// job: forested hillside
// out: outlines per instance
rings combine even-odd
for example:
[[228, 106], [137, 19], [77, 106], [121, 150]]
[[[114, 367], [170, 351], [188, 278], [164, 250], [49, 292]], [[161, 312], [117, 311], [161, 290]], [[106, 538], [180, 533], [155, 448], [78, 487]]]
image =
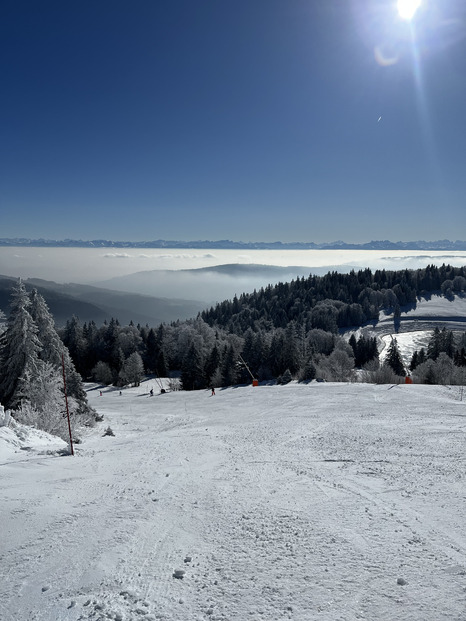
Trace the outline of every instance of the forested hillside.
[[[340, 334], [341, 328], [362, 326], [368, 321], [377, 322], [381, 309], [393, 314], [395, 333], [402, 306], [415, 305], [418, 296], [440, 291], [450, 297], [463, 292], [466, 284], [463, 268], [429, 266], [423, 270], [377, 271], [373, 273], [368, 269], [348, 274], [330, 273], [322, 277], [313, 276], [275, 285], [225, 301], [202, 313], [195, 319], [152, 327], [131, 324], [123, 327], [115, 318], [99, 327], [93, 322], [82, 324], [75, 316], [61, 333], [81, 376], [105, 383], [125, 384], [138, 382], [144, 373], [154, 373], [160, 376], [180, 376], [182, 387], [187, 390], [245, 382], [252, 379], [288, 381], [292, 379], [307, 380], [317, 377], [328, 380], [345, 381], [355, 377], [355, 369], [363, 369], [368, 381], [399, 381], [407, 372], [394, 340], [382, 369], [379, 364], [376, 338], [367, 333], [354, 336], [347, 342]], [[456, 364], [449, 376], [451, 382], [459, 382], [462, 376], [452, 371], [462, 368], [463, 335], [459, 333], [451, 336], [453, 349], [445, 354]], [[436, 365], [438, 356], [424, 356], [420, 352], [411, 369], [419, 381], [424, 381], [424, 365], [428, 358]]]
[[[293, 379], [304, 381], [317, 378], [329, 381], [345, 381], [400, 382], [410, 370], [415, 381], [435, 383], [465, 383], [465, 333], [440, 330], [432, 334], [432, 342], [427, 349], [416, 352], [410, 363], [402, 360], [394, 338], [381, 365], [379, 362], [379, 344], [369, 328], [377, 322], [381, 310], [393, 314], [393, 330], [395, 334], [402, 309], [415, 306], [418, 297], [440, 292], [448, 298], [463, 294], [466, 284], [463, 268], [443, 267], [430, 266], [416, 271], [372, 271], [367, 269], [345, 275], [334, 272], [322, 277], [312, 276], [264, 288], [223, 302], [192, 319], [153, 326], [136, 324], [121, 325], [116, 317], [99, 326], [93, 321], [82, 323], [75, 315], [59, 333], [77, 371], [83, 379], [122, 386], [139, 383], [145, 374], [154, 374], [160, 377], [172, 377], [172, 387], [188, 390], [231, 385], [252, 380], [275, 380], [285, 383]], [[3, 367], [7, 370], [8, 349], [3, 345]], [[351, 338], [344, 338], [342, 328], [354, 328]], [[5, 344], [13, 331], [11, 317], [9, 332], [2, 337]], [[368, 321], [369, 327], [356, 333]], [[30, 342], [31, 347], [35, 333], [33, 328]], [[9, 401], [11, 397], [5, 388], [4, 393]], [[15, 381], [20, 387], [19, 374]]]
[[417, 297], [438, 291], [448, 296], [463, 292], [466, 286], [465, 267], [456, 268], [448, 265], [436, 266], [430, 265], [423, 269], [395, 271], [378, 270], [373, 272], [369, 269], [343, 274], [334, 271], [324, 276], [312, 276], [299, 278], [289, 283], [280, 283], [218, 304], [209, 310], [201, 313], [201, 317], [210, 325], [222, 326], [231, 332], [242, 334], [249, 328], [255, 329], [285, 328], [291, 320], [308, 329], [317, 328], [336, 333], [340, 328], [360, 326], [369, 321], [378, 319], [381, 309], [397, 315], [403, 306], [416, 303]]

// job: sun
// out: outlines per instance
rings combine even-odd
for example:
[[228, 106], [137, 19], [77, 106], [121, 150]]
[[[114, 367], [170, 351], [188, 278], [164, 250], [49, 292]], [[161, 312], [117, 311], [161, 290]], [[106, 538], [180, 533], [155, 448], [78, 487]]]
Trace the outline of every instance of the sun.
[[398, 0], [397, 5], [399, 16], [403, 19], [409, 21], [413, 18], [417, 10], [421, 4], [421, 0]]

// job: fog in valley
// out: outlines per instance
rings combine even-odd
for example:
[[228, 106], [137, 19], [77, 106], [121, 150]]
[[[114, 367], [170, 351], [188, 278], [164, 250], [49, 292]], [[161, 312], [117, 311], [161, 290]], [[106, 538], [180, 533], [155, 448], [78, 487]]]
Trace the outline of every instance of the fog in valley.
[[429, 264], [440, 265], [444, 263], [459, 266], [466, 264], [466, 252], [451, 252], [355, 250], [208, 250], [132, 249], [48, 248], [2, 247], [0, 251], [0, 274], [13, 277], [36, 278], [62, 283], [79, 283], [159, 297], [199, 300], [209, 304], [280, 281], [288, 281], [299, 276], [314, 274], [321, 275], [331, 271], [346, 272], [365, 268], [393, 270], [422, 268]]

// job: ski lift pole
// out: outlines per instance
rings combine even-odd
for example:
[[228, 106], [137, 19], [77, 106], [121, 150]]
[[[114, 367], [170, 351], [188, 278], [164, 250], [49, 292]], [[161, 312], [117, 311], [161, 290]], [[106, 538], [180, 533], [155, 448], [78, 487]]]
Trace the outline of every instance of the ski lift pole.
[[62, 368], [63, 374], [64, 392], [66, 408], [68, 424], [70, 443], [70, 452], [72, 456], [74, 456], [74, 452], [71, 429], [70, 418], [68, 403], [67, 394], [66, 383], [65, 368], [64, 359], [64, 355], [62, 352]]
[[251, 377], [253, 381], [253, 384], [256, 380], [256, 379], [253, 375], [248, 366], [241, 355], [242, 354], [238, 354], [239, 357], [241, 361], [247, 370]]
[[161, 391], [163, 390], [163, 384], [161, 380], [158, 376], [157, 374], [153, 374], [155, 375], [155, 380]]

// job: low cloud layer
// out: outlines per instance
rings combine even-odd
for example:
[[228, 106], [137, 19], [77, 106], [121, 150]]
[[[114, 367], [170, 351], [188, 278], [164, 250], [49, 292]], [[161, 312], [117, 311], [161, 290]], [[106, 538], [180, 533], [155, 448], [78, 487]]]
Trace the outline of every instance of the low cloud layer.
[[[206, 305], [281, 281], [288, 281], [297, 276], [313, 274], [322, 275], [330, 271], [346, 272], [367, 268], [393, 270], [422, 268], [430, 264], [441, 265], [446, 262], [456, 266], [466, 265], [466, 252], [431, 252], [395, 251], [391, 253], [387, 251], [251, 251], [246, 254], [231, 250], [217, 250], [214, 254], [206, 251], [149, 253], [113, 252], [103, 254], [101, 249], [61, 248], [22, 248], [19, 254], [17, 248], [0, 248], [0, 274], [14, 277], [37, 278], [63, 283], [83, 283], [158, 297], [199, 300]], [[251, 266], [249, 270], [225, 269], [220, 273], [214, 269], [216, 265], [234, 265]], [[288, 266], [306, 266], [298, 273], [294, 267], [277, 272], [262, 266]]]

